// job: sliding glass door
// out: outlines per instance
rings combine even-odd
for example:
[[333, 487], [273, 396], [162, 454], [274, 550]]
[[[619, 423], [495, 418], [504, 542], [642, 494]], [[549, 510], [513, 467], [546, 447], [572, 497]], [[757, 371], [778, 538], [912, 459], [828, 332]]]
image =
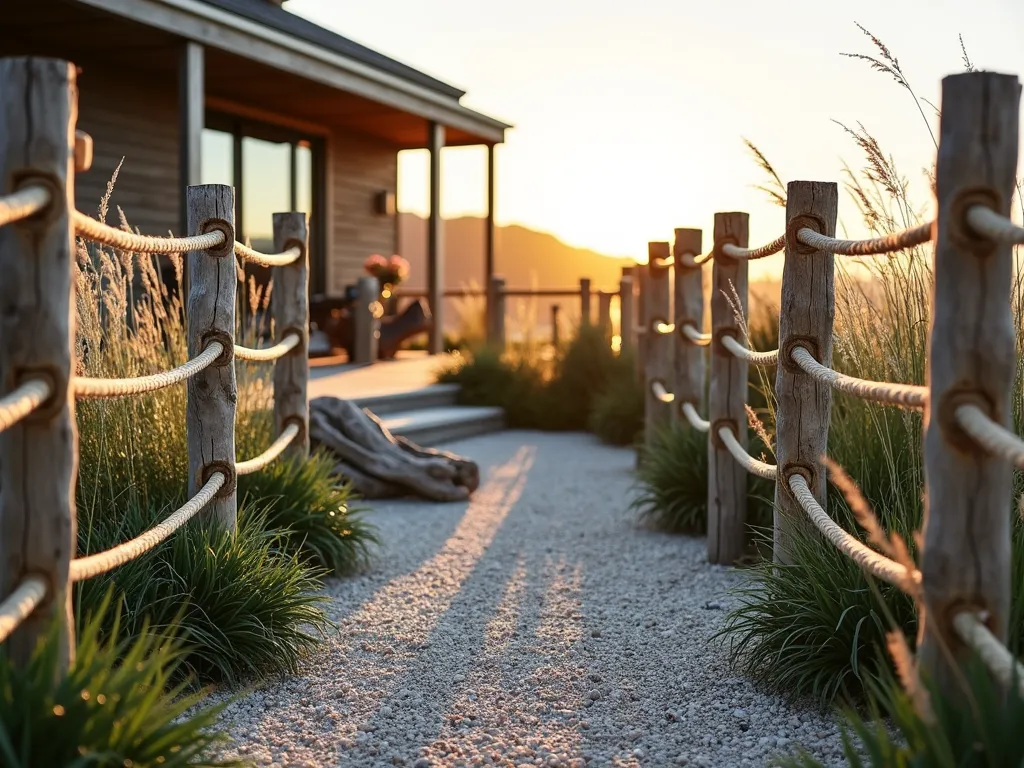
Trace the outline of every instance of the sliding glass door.
[[[259, 251], [270, 252], [274, 251], [272, 213], [286, 211], [304, 211], [310, 215], [310, 293], [322, 292], [325, 275], [322, 246], [323, 240], [322, 143], [313, 138], [278, 128], [221, 115], [207, 115], [202, 148], [202, 183], [219, 183], [232, 185], [235, 189], [236, 237]], [[261, 284], [269, 280], [269, 270], [250, 267], [246, 270]]]

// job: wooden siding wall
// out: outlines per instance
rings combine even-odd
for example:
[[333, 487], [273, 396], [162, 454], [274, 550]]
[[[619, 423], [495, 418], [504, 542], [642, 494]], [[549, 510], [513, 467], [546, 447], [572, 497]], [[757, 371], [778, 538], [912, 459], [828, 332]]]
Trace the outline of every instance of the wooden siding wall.
[[374, 195], [383, 190], [395, 191], [397, 186], [397, 150], [392, 144], [360, 134], [336, 131], [329, 136], [327, 149], [329, 172], [327, 182], [329, 226], [329, 254], [326, 281], [330, 295], [343, 295], [346, 285], [354, 284], [363, 273], [362, 264], [369, 255], [376, 253], [388, 256], [397, 251], [398, 224], [397, 217], [376, 214], [374, 208]]
[[78, 126], [94, 138], [94, 162], [91, 170], [76, 177], [76, 203], [79, 210], [94, 216], [114, 169], [124, 159], [110, 202], [107, 223], [118, 224], [117, 205], [122, 208], [130, 225], [148, 234], [163, 235], [170, 231], [180, 235], [180, 204], [178, 152], [179, 147], [176, 84], [149, 79], [142, 83], [126, 78], [123, 71], [114, 72], [86, 64], [80, 77], [80, 112]]

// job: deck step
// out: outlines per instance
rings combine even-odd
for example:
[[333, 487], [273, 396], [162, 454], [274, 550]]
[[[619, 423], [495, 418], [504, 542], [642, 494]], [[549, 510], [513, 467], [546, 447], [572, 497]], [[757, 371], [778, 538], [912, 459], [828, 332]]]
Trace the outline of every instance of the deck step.
[[432, 446], [473, 436], [504, 430], [505, 422], [503, 409], [496, 407], [440, 406], [421, 409], [395, 412], [382, 416], [382, 420], [387, 428], [394, 434], [402, 436], [422, 446]]
[[355, 403], [362, 408], [367, 408], [376, 415], [382, 417], [393, 414], [430, 409], [452, 407], [456, 405], [459, 389], [458, 384], [437, 384], [402, 392], [353, 398]]

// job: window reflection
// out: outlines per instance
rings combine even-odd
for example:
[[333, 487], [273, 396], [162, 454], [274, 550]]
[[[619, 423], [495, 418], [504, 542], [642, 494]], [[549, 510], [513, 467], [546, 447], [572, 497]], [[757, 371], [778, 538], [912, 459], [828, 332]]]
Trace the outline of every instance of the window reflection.
[[[202, 183], [226, 184], [235, 187], [236, 207], [236, 237], [243, 242], [248, 241], [255, 249], [267, 252], [274, 251], [272, 217], [275, 212], [302, 211], [310, 216], [310, 286], [312, 293], [323, 290], [323, 270], [319, 250], [320, 234], [313, 219], [320, 211], [315, 189], [320, 182], [317, 169], [320, 148], [312, 141], [286, 130], [211, 112], [208, 116], [202, 142]], [[250, 264], [246, 271], [255, 274], [258, 283], [269, 279], [269, 270], [261, 270]]]
[[243, 236], [249, 240], [253, 249], [270, 253], [274, 251], [272, 217], [275, 212], [292, 210], [292, 145], [288, 143], [274, 143], [250, 137], [242, 137], [242, 208]]
[[308, 213], [312, 213], [313, 201], [313, 158], [312, 149], [308, 141], [299, 141], [295, 148], [296, 196], [294, 210]]
[[234, 174], [233, 137], [230, 133], [211, 129], [204, 129], [202, 136], [201, 155], [201, 179], [203, 184], [221, 184], [234, 186]]

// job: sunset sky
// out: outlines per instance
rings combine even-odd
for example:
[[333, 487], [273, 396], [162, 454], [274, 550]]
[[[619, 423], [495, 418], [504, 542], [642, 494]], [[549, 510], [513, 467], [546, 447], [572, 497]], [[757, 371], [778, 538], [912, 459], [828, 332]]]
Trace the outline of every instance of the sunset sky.
[[[784, 179], [840, 180], [842, 159], [859, 168], [863, 158], [833, 119], [855, 128], [859, 121], [878, 138], [910, 180], [922, 207], [929, 202], [922, 169], [934, 162], [934, 147], [911, 95], [889, 78], [839, 53], [878, 53], [854, 22], [859, 22], [889, 46], [918, 95], [938, 105], [941, 77], [963, 70], [958, 34], [976, 67], [1024, 76], [1024, 4], [1019, 0], [859, 0], [855, 3], [817, 0], [702, 0], [522, 0], [503, 4], [466, 0], [391, 0], [387, 3], [340, 3], [335, 0], [291, 0], [286, 7], [468, 91], [463, 104], [516, 125], [498, 155], [498, 220], [554, 233], [567, 242], [614, 255], [645, 257], [647, 240], [670, 239], [674, 226], [702, 226], [708, 245], [715, 210], [749, 211], [753, 246], [770, 240], [782, 231], [782, 212], [751, 186], [764, 180], [741, 141], [748, 137], [763, 150]], [[484, 154], [477, 148], [446, 150], [443, 162], [443, 215], [481, 214], [484, 203]], [[423, 153], [404, 153], [400, 167], [399, 207], [422, 213], [426, 210], [426, 167]], [[840, 220], [852, 237], [863, 234], [854, 205], [841, 194]], [[756, 265], [755, 274], [778, 269], [778, 258]], [[934, 112], [922, 105], [934, 125]]]

